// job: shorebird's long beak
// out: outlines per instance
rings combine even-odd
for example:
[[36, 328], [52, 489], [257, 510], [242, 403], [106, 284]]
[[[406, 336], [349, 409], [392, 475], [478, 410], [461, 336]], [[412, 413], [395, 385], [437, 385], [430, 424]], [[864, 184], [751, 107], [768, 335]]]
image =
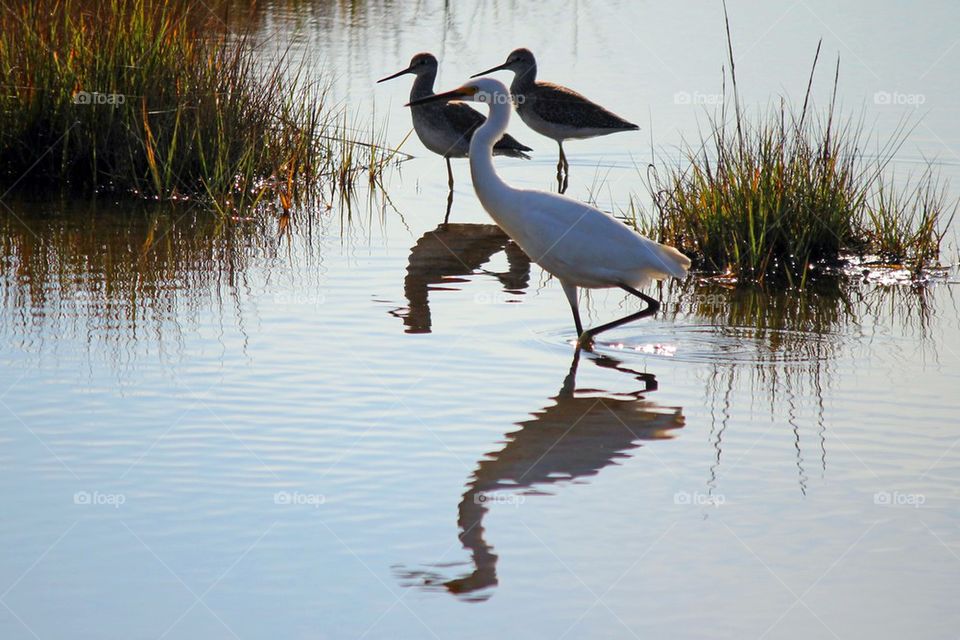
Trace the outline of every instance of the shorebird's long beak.
[[502, 64], [486, 70], [469, 77], [474, 78], [492, 73], [501, 70], [508, 69], [508, 63], [506, 62]]
[[450, 91], [414, 100], [403, 106], [410, 107], [440, 101], [446, 101], [455, 100], [459, 98], [471, 97], [477, 93], [477, 88], [465, 85]]
[[376, 83], [381, 83], [398, 77], [412, 72], [412, 68], [410, 67], [383, 78], [379, 79]]

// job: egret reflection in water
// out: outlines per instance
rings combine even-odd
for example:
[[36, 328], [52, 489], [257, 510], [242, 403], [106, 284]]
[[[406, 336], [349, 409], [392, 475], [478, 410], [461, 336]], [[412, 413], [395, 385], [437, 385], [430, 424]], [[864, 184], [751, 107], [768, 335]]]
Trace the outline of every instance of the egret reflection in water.
[[530, 259], [497, 225], [487, 224], [458, 223], [439, 225], [436, 229], [426, 232], [411, 249], [404, 284], [404, 293], [409, 306], [389, 312], [403, 320], [407, 333], [430, 333], [432, 324], [429, 297], [430, 291], [445, 290], [451, 284], [465, 282], [461, 277], [474, 274], [497, 253], [504, 250], [509, 266], [506, 272], [498, 273], [485, 271], [498, 279], [506, 292], [519, 294], [527, 287], [530, 273]]
[[483, 601], [491, 596], [490, 590], [498, 584], [496, 568], [499, 557], [486, 539], [483, 519], [497, 496], [514, 496], [541, 490], [547, 486], [595, 476], [603, 469], [628, 458], [641, 442], [673, 438], [673, 430], [685, 426], [681, 407], [664, 407], [643, 397], [658, 388], [655, 375], [630, 369], [614, 357], [588, 352], [588, 359], [598, 366], [615, 370], [634, 377], [643, 386], [624, 393], [613, 393], [598, 389], [577, 389], [576, 380], [581, 350], [577, 348], [569, 370], [558, 393], [529, 419], [518, 423], [520, 429], [506, 434], [506, 444], [479, 461], [458, 506], [457, 517], [460, 542], [471, 555], [472, 569], [457, 578], [444, 577], [437, 569], [447, 565], [434, 565], [428, 570], [397, 570], [405, 586], [444, 591], [472, 601]]

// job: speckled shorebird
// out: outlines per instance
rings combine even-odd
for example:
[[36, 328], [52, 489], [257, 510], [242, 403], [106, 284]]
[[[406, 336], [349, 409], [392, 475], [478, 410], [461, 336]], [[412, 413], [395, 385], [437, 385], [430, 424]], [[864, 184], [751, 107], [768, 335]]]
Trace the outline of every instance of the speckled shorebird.
[[569, 169], [562, 142], [568, 139], [585, 139], [622, 131], [637, 130], [638, 126], [620, 117], [569, 88], [555, 84], [536, 80], [537, 64], [533, 54], [527, 48], [520, 48], [511, 52], [504, 63], [472, 76], [476, 77], [501, 70], [511, 70], [515, 75], [510, 90], [514, 100], [516, 109], [522, 120], [533, 130], [556, 141], [559, 145], [558, 178], [561, 172], [566, 173]]
[[[413, 125], [422, 143], [431, 151], [445, 158], [448, 171], [448, 185], [452, 193], [454, 182], [450, 158], [464, 158], [468, 156], [470, 141], [474, 131], [486, 121], [485, 115], [462, 103], [446, 103], [438, 102], [411, 108]], [[407, 68], [379, 80], [379, 83], [410, 73], [416, 76], [410, 95], [410, 101], [434, 95], [434, 82], [437, 74], [438, 62], [435, 56], [427, 52], [415, 54]], [[494, 154], [528, 159], [526, 152], [533, 150], [520, 143], [510, 135], [506, 134], [494, 145]]]

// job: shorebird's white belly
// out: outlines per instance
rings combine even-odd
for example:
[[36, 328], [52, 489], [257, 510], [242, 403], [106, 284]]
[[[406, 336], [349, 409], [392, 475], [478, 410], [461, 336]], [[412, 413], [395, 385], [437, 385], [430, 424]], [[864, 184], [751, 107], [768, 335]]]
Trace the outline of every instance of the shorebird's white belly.
[[583, 139], [606, 135], [618, 132], [618, 129], [580, 127], [548, 121], [540, 117], [534, 107], [519, 111], [520, 117], [526, 125], [538, 133], [554, 140], [559, 141], [570, 139]]

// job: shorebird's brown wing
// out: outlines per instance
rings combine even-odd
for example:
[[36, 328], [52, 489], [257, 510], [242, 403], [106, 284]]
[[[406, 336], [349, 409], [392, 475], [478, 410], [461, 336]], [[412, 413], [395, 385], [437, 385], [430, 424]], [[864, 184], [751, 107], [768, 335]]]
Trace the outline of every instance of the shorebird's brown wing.
[[[455, 130], [462, 133], [468, 142], [471, 138], [474, 131], [486, 121], [485, 116], [464, 103], [453, 102], [446, 105], [444, 113], [450, 124]], [[508, 155], [518, 157], [529, 157], [524, 153], [533, 149], [520, 143], [509, 134], [505, 134], [494, 146], [495, 155]]]
[[575, 91], [559, 85], [545, 82], [537, 82], [533, 91], [527, 94], [526, 99], [532, 101], [527, 107], [535, 111], [539, 117], [551, 123], [593, 129], [630, 130], [638, 129], [638, 126], [620, 117]]

